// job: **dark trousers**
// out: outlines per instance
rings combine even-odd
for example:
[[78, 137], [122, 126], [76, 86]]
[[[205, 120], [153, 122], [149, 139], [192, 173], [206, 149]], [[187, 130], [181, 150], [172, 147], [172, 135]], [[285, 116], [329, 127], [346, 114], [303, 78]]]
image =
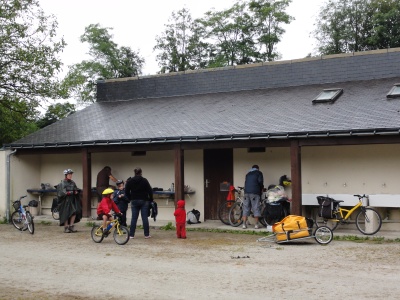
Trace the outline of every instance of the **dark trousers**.
[[132, 217], [131, 221], [130, 234], [131, 237], [134, 237], [138, 218], [140, 211], [140, 213], [142, 220], [144, 229], [144, 233], [145, 237], [150, 235], [149, 230], [149, 223], [148, 219], [150, 206], [150, 201], [140, 200], [132, 200], [131, 203]]

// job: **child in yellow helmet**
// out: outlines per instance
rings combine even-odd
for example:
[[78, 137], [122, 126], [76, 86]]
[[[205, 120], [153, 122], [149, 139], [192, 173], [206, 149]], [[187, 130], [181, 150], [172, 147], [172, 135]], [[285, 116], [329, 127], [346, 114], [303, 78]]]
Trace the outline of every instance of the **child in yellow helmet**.
[[121, 214], [121, 213], [118, 207], [112, 199], [112, 196], [114, 192], [112, 188], [106, 188], [102, 193], [103, 197], [97, 208], [98, 219], [103, 221], [104, 234], [107, 234], [107, 221], [113, 221], [113, 217], [110, 213], [112, 209], [116, 214]]

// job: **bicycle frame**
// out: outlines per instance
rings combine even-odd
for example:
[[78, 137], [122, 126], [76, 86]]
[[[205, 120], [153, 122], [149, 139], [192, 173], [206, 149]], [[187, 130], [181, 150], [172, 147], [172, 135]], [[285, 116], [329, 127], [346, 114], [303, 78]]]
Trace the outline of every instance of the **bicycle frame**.
[[[358, 203], [351, 208], [350, 209], [342, 208], [339, 204], [339, 210], [336, 212], [340, 214], [340, 219], [345, 221], [348, 220], [353, 213], [354, 212], [360, 207], [363, 206], [363, 201], [361, 200], [365, 198], [368, 199], [368, 196], [364, 195], [353, 195], [358, 197]], [[333, 220], [336, 221], [340, 221], [338, 220]]]
[[[346, 209], [339, 206], [339, 210], [337, 212], [339, 213], [342, 220], [346, 220], [349, 219], [353, 212], [358, 209], [358, 208], [362, 206], [363, 203], [362, 202], [361, 198], [359, 198], [359, 202], [354, 206], [350, 209]], [[346, 213], [345, 215], [343, 214]]]

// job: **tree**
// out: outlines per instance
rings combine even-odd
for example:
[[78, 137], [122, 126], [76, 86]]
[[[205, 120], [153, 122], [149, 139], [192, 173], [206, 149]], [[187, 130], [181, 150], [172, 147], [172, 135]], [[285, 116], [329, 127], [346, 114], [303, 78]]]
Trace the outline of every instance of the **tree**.
[[313, 33], [318, 42], [318, 52], [325, 55], [341, 53], [362, 51], [400, 46], [400, 5], [399, 1], [393, 0], [329, 0], [321, 9], [316, 25], [316, 28]]
[[75, 112], [77, 110], [76, 109], [75, 105], [68, 102], [64, 103], [65, 104], [60, 103], [54, 104], [49, 106], [43, 118], [40, 118], [36, 123], [39, 128], [43, 128], [47, 126], [56, 122], [57, 121], [62, 119]]
[[285, 12], [286, 9], [293, 0], [283, 0], [279, 1], [271, 0], [256, 0], [250, 1], [249, 6], [250, 10], [253, 14], [254, 29], [257, 34], [257, 39], [260, 49], [261, 49], [258, 55], [258, 59], [265, 61], [272, 61], [279, 57], [279, 53], [275, 51], [275, 47], [281, 40], [282, 36], [285, 32], [285, 31], [281, 24], [288, 24], [295, 19]]
[[216, 51], [211, 58], [210, 67], [216, 67], [231, 66], [241, 64], [246, 64], [254, 61], [256, 51], [255, 48], [254, 33], [255, 35], [252, 19], [247, 10], [247, 3], [245, 2], [239, 1], [230, 8], [223, 11], [217, 11], [213, 10], [206, 12], [205, 17], [197, 20], [202, 25], [204, 29], [206, 39], [210, 39], [216, 50]]
[[85, 32], [81, 37], [81, 43], [89, 43], [89, 55], [93, 58], [89, 60], [85, 60], [80, 63], [70, 66], [68, 73], [63, 82], [63, 86], [70, 91], [71, 96], [77, 99], [79, 103], [88, 103], [95, 102], [96, 98], [96, 86], [97, 80], [102, 79], [122, 78], [140, 75], [145, 59], [141, 57], [139, 53], [134, 51], [128, 47], [119, 47], [116, 43], [112, 41], [113, 36], [109, 32], [113, 28], [103, 28], [98, 24], [92, 24], [85, 28]]
[[56, 30], [58, 25], [54, 17], [45, 15], [36, 0], [1, 0], [0, 5], [0, 111], [1, 115], [0, 122], [0, 146], [20, 138], [37, 129], [34, 123], [37, 113], [36, 108], [50, 99], [65, 98], [67, 94], [60, 84], [57, 75], [61, 70], [62, 64], [58, 56], [66, 45], [63, 39], [56, 40]]
[[165, 30], [161, 35], [156, 37], [156, 43], [154, 50], [160, 51], [156, 58], [161, 68], [160, 73], [174, 72], [204, 68], [207, 64], [209, 56], [209, 49], [210, 45], [202, 39], [204, 35], [202, 29], [196, 21], [193, 21], [189, 10], [184, 8], [174, 13], [173, 11]]

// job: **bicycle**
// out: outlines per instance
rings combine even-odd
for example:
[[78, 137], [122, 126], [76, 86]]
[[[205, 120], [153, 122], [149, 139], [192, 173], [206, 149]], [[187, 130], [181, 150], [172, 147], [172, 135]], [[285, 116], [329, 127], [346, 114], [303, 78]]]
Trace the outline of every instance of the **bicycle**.
[[229, 218], [229, 212], [231, 208], [235, 202], [235, 200], [224, 200], [220, 205], [218, 209], [218, 216], [222, 223], [223, 223], [226, 225], [230, 225]]
[[120, 215], [114, 214], [113, 213], [114, 219], [113, 221], [108, 221], [107, 223], [107, 227], [111, 222], [112, 226], [105, 234], [103, 231], [104, 228], [103, 225], [94, 225], [91, 231], [91, 236], [94, 242], [98, 243], [102, 242], [104, 238], [108, 237], [108, 236], [114, 228], [113, 237], [115, 242], [120, 245], [123, 245], [127, 243], [129, 239], [129, 231], [127, 227], [120, 225], [121, 219]]
[[323, 218], [316, 221], [318, 227], [323, 225], [329, 227], [332, 231], [336, 229], [339, 224], [350, 224], [349, 220], [351, 215], [359, 208], [361, 209], [356, 216], [355, 221], [357, 229], [364, 235], [372, 235], [376, 233], [380, 230], [382, 223], [382, 218], [378, 212], [375, 209], [365, 206], [363, 200], [365, 199], [366, 205], [368, 205], [369, 198], [368, 195], [352, 195], [358, 198], [359, 202], [350, 209], [345, 209], [340, 206], [340, 204], [344, 200], [333, 200], [335, 199], [320, 196], [320, 199], [330, 199], [333, 203], [333, 209], [332, 214], [333, 218], [329, 218], [321, 217]]
[[58, 202], [58, 198], [53, 198], [53, 201], [51, 209], [53, 219], [55, 220], [59, 220], [60, 216], [59, 217]]
[[235, 193], [239, 193], [229, 211], [229, 224], [234, 227], [237, 227], [243, 224], [242, 215], [243, 217], [243, 202], [244, 200], [242, 195], [243, 193], [244, 187], [237, 187], [237, 189], [235, 189]]
[[37, 200], [35, 203], [34, 200], [30, 201], [28, 205], [22, 205], [21, 200], [26, 197], [28, 196], [26, 194], [25, 196], [21, 196], [18, 200], [14, 201], [12, 205], [15, 210], [12, 214], [11, 217], [11, 221], [14, 227], [19, 230], [21, 231], [25, 231], [28, 229], [31, 234], [34, 234], [34, 220], [33, 222], [34, 217], [32, 215], [29, 210], [29, 207], [32, 206], [34, 207], [37, 206]]

